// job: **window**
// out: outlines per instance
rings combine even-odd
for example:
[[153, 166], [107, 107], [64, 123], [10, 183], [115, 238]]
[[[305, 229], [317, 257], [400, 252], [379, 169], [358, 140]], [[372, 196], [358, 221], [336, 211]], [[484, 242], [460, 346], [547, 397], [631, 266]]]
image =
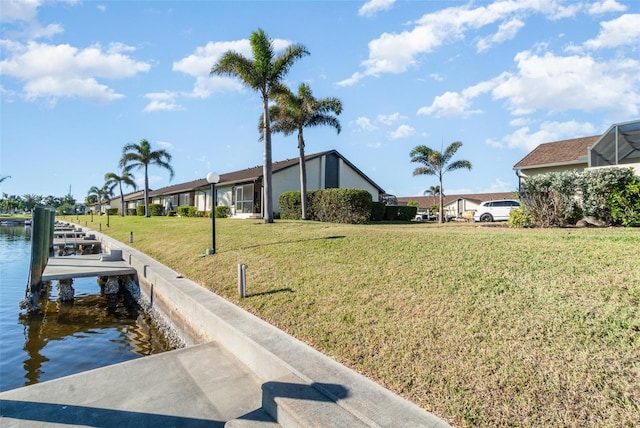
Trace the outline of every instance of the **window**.
[[247, 185], [237, 186], [235, 190], [235, 199], [236, 213], [246, 213], [250, 214], [253, 213], [253, 202], [254, 184], [245, 184]]

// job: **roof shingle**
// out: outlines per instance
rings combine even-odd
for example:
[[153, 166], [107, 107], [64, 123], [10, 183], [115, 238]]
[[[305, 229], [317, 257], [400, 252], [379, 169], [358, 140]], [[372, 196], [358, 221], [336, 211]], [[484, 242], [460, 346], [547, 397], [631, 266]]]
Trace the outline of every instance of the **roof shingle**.
[[520, 161], [514, 165], [513, 169], [523, 169], [561, 164], [576, 164], [587, 163], [588, 149], [595, 144], [601, 135], [594, 136], [584, 137], [559, 141], [540, 144]]

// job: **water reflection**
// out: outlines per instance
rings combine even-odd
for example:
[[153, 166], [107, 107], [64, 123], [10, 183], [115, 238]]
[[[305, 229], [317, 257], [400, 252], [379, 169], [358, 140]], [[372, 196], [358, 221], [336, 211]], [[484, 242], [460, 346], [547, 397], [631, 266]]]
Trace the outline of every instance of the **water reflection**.
[[124, 294], [119, 294], [115, 300], [103, 294], [95, 278], [81, 278], [74, 280], [75, 298], [72, 302], [65, 303], [57, 301], [57, 289], [54, 282], [41, 298], [42, 310], [38, 313], [21, 313], [18, 308], [19, 301], [24, 297], [29, 263], [28, 251], [29, 239], [28, 228], [0, 227], [0, 391], [40, 382], [169, 350], [172, 346], [140, 307], [126, 299]]

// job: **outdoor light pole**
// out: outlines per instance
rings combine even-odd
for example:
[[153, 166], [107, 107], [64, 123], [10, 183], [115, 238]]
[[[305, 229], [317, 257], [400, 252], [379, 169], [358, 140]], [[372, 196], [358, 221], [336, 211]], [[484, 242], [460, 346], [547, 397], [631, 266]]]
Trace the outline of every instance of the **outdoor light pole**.
[[218, 174], [214, 172], [210, 172], [206, 177], [207, 181], [211, 184], [211, 207], [212, 229], [212, 248], [208, 250], [208, 254], [215, 254], [216, 250], [215, 225], [215, 184], [219, 182], [220, 178]]

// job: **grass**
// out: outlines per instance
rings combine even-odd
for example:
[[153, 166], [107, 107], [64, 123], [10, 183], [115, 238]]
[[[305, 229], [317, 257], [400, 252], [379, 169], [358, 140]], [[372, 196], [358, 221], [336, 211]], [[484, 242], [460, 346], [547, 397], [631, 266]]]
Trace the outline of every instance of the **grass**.
[[[457, 426], [595, 426], [640, 426], [640, 229], [519, 229], [479, 227], [473, 224], [346, 225], [282, 220], [268, 226], [257, 220], [216, 219], [217, 255], [198, 257], [211, 247], [211, 219], [111, 217], [109, 229], [104, 216], [87, 225], [96, 229], [101, 221], [103, 232], [128, 244], [131, 230], [134, 234], [134, 247], [350, 367]], [[247, 298], [239, 299], [237, 288], [237, 264], [247, 263]], [[90, 218], [79, 217], [82, 226]]]

